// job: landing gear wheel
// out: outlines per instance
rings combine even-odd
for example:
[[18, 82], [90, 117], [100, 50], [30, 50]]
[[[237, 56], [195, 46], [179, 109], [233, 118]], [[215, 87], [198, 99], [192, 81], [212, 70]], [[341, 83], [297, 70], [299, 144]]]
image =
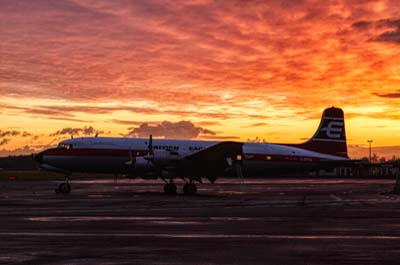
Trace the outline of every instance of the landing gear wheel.
[[173, 183], [166, 183], [164, 186], [164, 190], [165, 194], [176, 195], [177, 193], [177, 188], [175, 184]]
[[62, 193], [63, 194], [67, 194], [71, 191], [71, 187], [69, 183], [61, 183], [58, 188], [58, 192]]
[[186, 183], [183, 188], [183, 193], [186, 195], [194, 195], [197, 191], [197, 186], [193, 183]]

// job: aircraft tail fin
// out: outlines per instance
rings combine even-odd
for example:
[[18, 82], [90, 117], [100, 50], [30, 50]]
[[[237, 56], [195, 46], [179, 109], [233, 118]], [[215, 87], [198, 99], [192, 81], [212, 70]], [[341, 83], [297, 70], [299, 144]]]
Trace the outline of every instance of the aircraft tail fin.
[[345, 131], [344, 114], [343, 110], [339, 108], [332, 107], [324, 110], [322, 116], [320, 124], [314, 136], [304, 143], [295, 145], [297, 147], [321, 153], [343, 157], [348, 159], [347, 151], [346, 136]]

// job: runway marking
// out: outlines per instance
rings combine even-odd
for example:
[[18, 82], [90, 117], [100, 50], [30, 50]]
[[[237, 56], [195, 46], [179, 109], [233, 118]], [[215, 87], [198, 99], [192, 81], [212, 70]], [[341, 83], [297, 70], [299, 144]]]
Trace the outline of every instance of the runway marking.
[[262, 235], [252, 234], [156, 234], [134, 233], [81, 233], [59, 232], [0, 232], [0, 236], [23, 236], [46, 237], [126, 237], [137, 237], [160, 238], [188, 238], [211, 239], [282, 239], [295, 239], [318, 240], [330, 240], [341, 239], [358, 240], [362, 239], [377, 240], [400, 240], [400, 236], [376, 235], [276, 235], [266, 234]]
[[150, 223], [158, 225], [209, 225], [209, 223], [202, 221], [203, 222], [197, 221], [150, 221]]
[[202, 224], [207, 222], [205, 221], [242, 221], [259, 220], [264, 219], [271, 220], [274, 218], [268, 217], [264, 218], [254, 217], [237, 217], [233, 216], [227, 217], [174, 217], [152, 216], [42, 216], [40, 217], [35, 217], [23, 218], [26, 220], [37, 222], [56, 222], [61, 221], [65, 222], [88, 221], [148, 221], [157, 224]]
[[124, 217], [112, 216], [63, 216], [61, 217], [35, 217], [25, 218], [25, 219], [30, 221], [45, 222], [68, 221], [72, 222], [77, 221], [111, 221], [109, 220], [116, 221], [125, 221], [129, 220], [138, 221], [167, 221], [173, 219], [172, 217], [158, 217], [136, 216], [128, 216]]
[[331, 198], [337, 201], [341, 202], [344, 200], [338, 196], [337, 196], [333, 194], [331, 194], [330, 197]]

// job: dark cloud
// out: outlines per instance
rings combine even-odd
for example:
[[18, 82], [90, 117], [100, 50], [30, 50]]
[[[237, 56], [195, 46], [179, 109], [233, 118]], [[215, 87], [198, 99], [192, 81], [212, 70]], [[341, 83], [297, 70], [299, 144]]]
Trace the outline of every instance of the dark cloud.
[[23, 137], [29, 137], [34, 135], [28, 132], [24, 131], [23, 131], [21, 135]]
[[214, 126], [221, 125], [221, 123], [217, 121], [213, 121], [209, 120], [211, 121], [199, 121], [195, 123], [202, 126]]
[[388, 19], [383, 19], [376, 21], [376, 25], [379, 27], [391, 27], [397, 29], [400, 27], [400, 19], [398, 18], [392, 18]]
[[[192, 116], [207, 118], [229, 119], [227, 118], [238, 116], [238, 114], [231, 113], [209, 112], [202, 112], [183, 110], [179, 110], [179, 106], [174, 106], [174, 108], [162, 109], [158, 107], [137, 107], [125, 105], [107, 106], [84, 106], [80, 105], [60, 106], [43, 106], [23, 107], [1, 104], [0, 107], [5, 110], [14, 110], [29, 114], [39, 115], [47, 119], [64, 120], [82, 122], [91, 122], [75, 117], [81, 113], [97, 115], [95, 114], [112, 114], [118, 111], [125, 111], [137, 114], [155, 115], [160, 114], [173, 115], [185, 117]], [[115, 118], [112, 122], [122, 124], [134, 124], [129, 121], [122, 121]]]
[[198, 137], [199, 139], [212, 140], [221, 141], [232, 140], [236, 140], [241, 138], [237, 136], [232, 136], [212, 135], [199, 135]]
[[[142, 125], [145, 122], [141, 121], [134, 121], [117, 119], [113, 119], [108, 121], [117, 124], [127, 125], [136, 126]], [[211, 121], [200, 121], [196, 122], [197, 125], [204, 126], [216, 126], [222, 124], [219, 122], [209, 120]], [[150, 122], [146, 122], [148, 125], [152, 126], [162, 123], [161, 121], [154, 121]], [[235, 138], [234, 136], [233, 138]]]
[[0, 131], [0, 138], [7, 137], [17, 137], [15, 136], [28, 137], [34, 135], [26, 131], [10, 130], [5, 130], [7, 131], [1, 130]]
[[390, 18], [386, 19], [381, 19], [373, 21], [359, 21], [352, 24], [353, 27], [360, 30], [365, 30], [376, 29], [382, 30], [387, 30], [372, 37], [372, 40], [376, 41], [385, 42], [390, 42], [400, 44], [400, 19], [398, 18]]
[[68, 111], [69, 108], [64, 109], [63, 107], [55, 106], [43, 106], [25, 107], [6, 104], [0, 104], [0, 108], [4, 110], [11, 111], [15, 112], [15, 111], [33, 115], [34, 118], [42, 117], [46, 119], [57, 120], [69, 121], [80, 122], [91, 122], [91, 121], [80, 119], [75, 116], [72, 110]]
[[249, 127], [254, 127], [267, 126], [268, 124], [269, 123], [262, 122], [260, 123], [254, 123], [248, 126]]
[[0, 152], [0, 156], [7, 156], [22, 155], [26, 155], [34, 153], [37, 150], [32, 149], [30, 146], [26, 145], [24, 146], [19, 148], [13, 149], [1, 149]]
[[129, 125], [139, 125], [143, 123], [144, 122], [136, 121], [125, 120], [117, 119], [113, 119], [109, 121], [116, 124]]
[[352, 27], [359, 29], [366, 29], [373, 25], [373, 23], [368, 21], [359, 21], [354, 23], [353, 22]]
[[2, 139], [0, 141], [0, 146], [3, 145], [5, 145], [9, 143], [10, 141], [10, 139], [6, 138]]
[[51, 134], [48, 136], [60, 136], [65, 135], [78, 136], [82, 135], [83, 136], [89, 136], [89, 135], [93, 136], [97, 134], [101, 134], [105, 132], [103, 131], [97, 130], [95, 129], [91, 126], [86, 126], [82, 128], [77, 128], [67, 127], [57, 131], [57, 132]]
[[0, 138], [4, 137], [17, 136], [21, 134], [21, 132], [16, 130], [12, 130], [4, 131], [0, 130]]
[[201, 127], [195, 126], [192, 122], [188, 121], [171, 122], [167, 121], [164, 121], [156, 125], [149, 125], [148, 123], [144, 123], [136, 127], [129, 128], [129, 132], [127, 136], [143, 137], [147, 137], [151, 134], [156, 137], [160, 137], [178, 139], [190, 139], [199, 137], [201, 135], [215, 135], [216, 133], [210, 130]]
[[376, 41], [391, 42], [400, 44], [400, 19], [396, 18], [397, 19], [391, 19], [379, 20], [377, 23], [378, 26], [391, 28], [391, 30], [386, 31], [376, 37]]
[[377, 36], [376, 39], [377, 41], [390, 42], [396, 43], [400, 44], [400, 27], [395, 30], [391, 31], [387, 31]]
[[383, 94], [378, 93], [374, 93], [372, 94], [379, 97], [388, 98], [400, 98], [400, 89], [399, 92], [395, 93], [381, 93]]

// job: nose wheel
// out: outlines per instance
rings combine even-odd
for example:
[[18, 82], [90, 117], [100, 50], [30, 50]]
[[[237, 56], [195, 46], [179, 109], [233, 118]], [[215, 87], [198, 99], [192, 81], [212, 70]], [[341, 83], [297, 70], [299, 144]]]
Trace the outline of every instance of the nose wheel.
[[65, 182], [66, 183], [61, 183], [58, 188], [59, 189], [57, 189], [59, 193], [66, 194], [68, 194], [71, 190], [71, 186], [70, 184]]
[[55, 191], [57, 193], [67, 194], [70, 193], [71, 189], [71, 185], [69, 183], [69, 176], [66, 176], [65, 178], [65, 182], [61, 183]]

